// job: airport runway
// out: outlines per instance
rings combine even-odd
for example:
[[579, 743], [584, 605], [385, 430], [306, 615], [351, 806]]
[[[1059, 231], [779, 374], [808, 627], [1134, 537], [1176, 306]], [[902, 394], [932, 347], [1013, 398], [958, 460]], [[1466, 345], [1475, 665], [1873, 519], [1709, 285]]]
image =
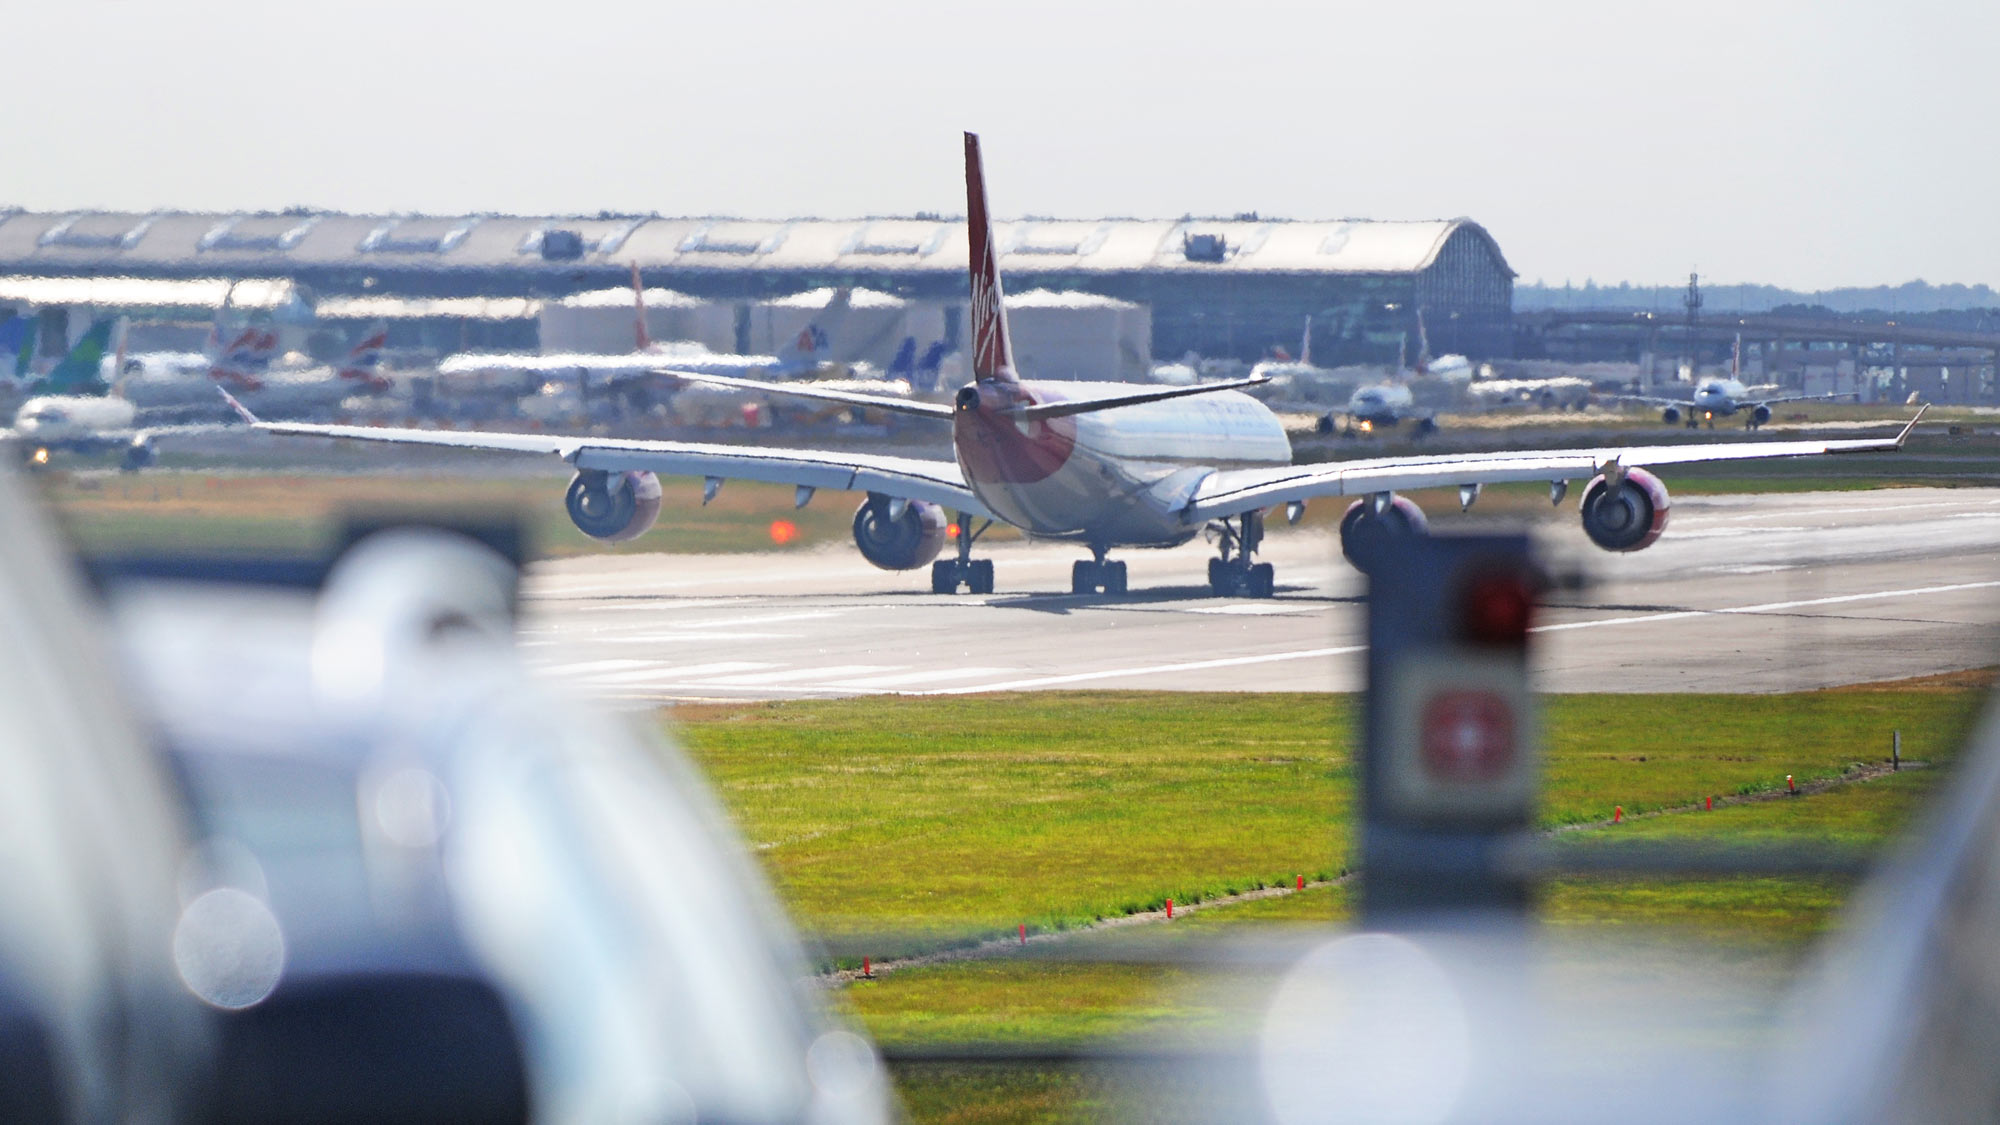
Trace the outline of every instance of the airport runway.
[[[590, 695], [641, 705], [668, 701], [1062, 689], [1354, 690], [1362, 683], [1362, 582], [1325, 529], [1285, 529], [1266, 541], [1280, 587], [1273, 600], [1217, 599], [1206, 593], [1206, 546], [1126, 553], [1133, 593], [1121, 598], [1069, 595], [1067, 574], [1079, 550], [1062, 544], [1002, 544], [981, 552], [995, 561], [999, 593], [986, 597], [929, 595], [926, 571], [895, 574], [874, 570], [850, 546], [768, 556], [601, 555], [540, 565], [530, 575], [522, 641], [541, 672]], [[1619, 557], [1591, 548], [1574, 518], [1574, 501], [1534, 530], [1551, 560], [1590, 576], [1587, 589], [1556, 594], [1541, 617], [1536, 670], [1545, 690], [1757, 693], [1919, 676], [1993, 664], [2000, 653], [2000, 489], [1900, 490], [1677, 499], [1666, 535], [1649, 550]], [[1431, 513], [1436, 530], [1494, 526], [1454, 513]]]

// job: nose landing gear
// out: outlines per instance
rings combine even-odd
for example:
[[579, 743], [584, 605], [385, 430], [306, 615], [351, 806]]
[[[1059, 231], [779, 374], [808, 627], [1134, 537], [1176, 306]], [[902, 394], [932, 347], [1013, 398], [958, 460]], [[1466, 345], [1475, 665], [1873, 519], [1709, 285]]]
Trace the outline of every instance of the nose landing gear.
[[1253, 598], [1271, 598], [1276, 585], [1274, 567], [1269, 563], [1252, 563], [1251, 558], [1264, 535], [1262, 512], [1253, 510], [1233, 519], [1224, 518], [1210, 525], [1220, 533], [1219, 557], [1208, 561], [1209, 583], [1214, 594], [1219, 597], [1246, 596]]

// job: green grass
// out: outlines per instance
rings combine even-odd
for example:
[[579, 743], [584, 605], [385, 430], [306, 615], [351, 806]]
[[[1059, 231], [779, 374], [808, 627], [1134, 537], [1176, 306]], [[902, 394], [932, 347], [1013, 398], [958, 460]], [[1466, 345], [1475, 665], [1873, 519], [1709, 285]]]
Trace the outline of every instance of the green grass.
[[[1029, 926], [1042, 931], [1157, 907], [1169, 896], [1182, 904], [1343, 870], [1349, 859], [1351, 770], [1347, 753], [1355, 700], [1347, 696], [1130, 693], [1036, 693], [985, 697], [811, 701], [682, 707], [673, 712], [682, 737], [693, 749], [806, 927], [826, 933], [903, 934], [874, 952], [879, 957]], [[1628, 816], [1717, 796], [1777, 789], [1788, 772], [1807, 782], [1884, 756], [1891, 729], [1902, 728], [1906, 757], [1942, 759], [1963, 735], [1978, 696], [1970, 691], [1908, 692], [1883, 689], [1711, 701], [1684, 695], [1544, 696], [1549, 751], [1542, 819], [1547, 826], [1608, 819], [1619, 804]]]

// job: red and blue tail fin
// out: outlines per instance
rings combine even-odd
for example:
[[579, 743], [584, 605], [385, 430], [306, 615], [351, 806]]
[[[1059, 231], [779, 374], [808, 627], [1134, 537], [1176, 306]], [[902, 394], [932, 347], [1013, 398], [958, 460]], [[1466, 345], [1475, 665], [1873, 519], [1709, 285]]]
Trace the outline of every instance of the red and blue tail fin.
[[[276, 333], [267, 328], [247, 327], [230, 339], [226, 345], [219, 344], [211, 365], [210, 374], [214, 381], [243, 390], [257, 390], [263, 386], [263, 379], [278, 351], [279, 343]], [[220, 342], [220, 335], [211, 338]]]
[[969, 233], [973, 372], [978, 381], [1015, 382], [1017, 378], [1012, 356], [988, 206], [978, 136], [969, 132], [964, 134]]
[[338, 371], [339, 378], [356, 381], [372, 391], [386, 390], [392, 385], [390, 380], [380, 372], [387, 341], [386, 327], [378, 324], [351, 349]]

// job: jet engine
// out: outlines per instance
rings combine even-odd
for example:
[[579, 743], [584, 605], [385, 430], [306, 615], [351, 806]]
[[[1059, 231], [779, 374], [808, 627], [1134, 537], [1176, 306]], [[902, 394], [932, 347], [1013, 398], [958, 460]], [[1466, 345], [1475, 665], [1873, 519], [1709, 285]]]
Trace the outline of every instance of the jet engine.
[[1664, 424], [1671, 425], [1677, 424], [1681, 420], [1682, 414], [1679, 408], [1670, 406], [1662, 410], [1662, 420]]
[[895, 502], [880, 493], [871, 493], [856, 511], [853, 524], [854, 541], [863, 557], [878, 568], [901, 571], [924, 567], [937, 557], [946, 539], [947, 518], [939, 505], [920, 501], [907, 501], [898, 513], [891, 514]]
[[642, 535], [655, 524], [661, 507], [662, 489], [656, 474], [643, 471], [608, 472], [584, 469], [578, 471], [567, 491], [566, 504], [568, 514], [577, 528], [593, 538], [605, 542], [624, 542]]
[[1353, 566], [1365, 571], [1374, 552], [1391, 537], [1427, 534], [1428, 522], [1420, 507], [1406, 497], [1392, 496], [1386, 508], [1378, 514], [1372, 498], [1354, 501], [1345, 512], [1340, 525], [1340, 537], [1343, 553]]
[[1762, 426], [1768, 423], [1773, 415], [1769, 406], [1760, 404], [1753, 409], [1750, 416], [1750, 423], [1753, 428]]
[[121, 471], [136, 472], [155, 463], [156, 457], [156, 449], [144, 434], [132, 439], [124, 449], [120, 462]]
[[1657, 540], [1667, 524], [1670, 498], [1665, 485], [1654, 475], [1642, 469], [1630, 467], [1615, 484], [1603, 474], [1593, 478], [1584, 490], [1580, 508], [1584, 529], [1593, 543], [1608, 551], [1627, 552], [1643, 549]]

